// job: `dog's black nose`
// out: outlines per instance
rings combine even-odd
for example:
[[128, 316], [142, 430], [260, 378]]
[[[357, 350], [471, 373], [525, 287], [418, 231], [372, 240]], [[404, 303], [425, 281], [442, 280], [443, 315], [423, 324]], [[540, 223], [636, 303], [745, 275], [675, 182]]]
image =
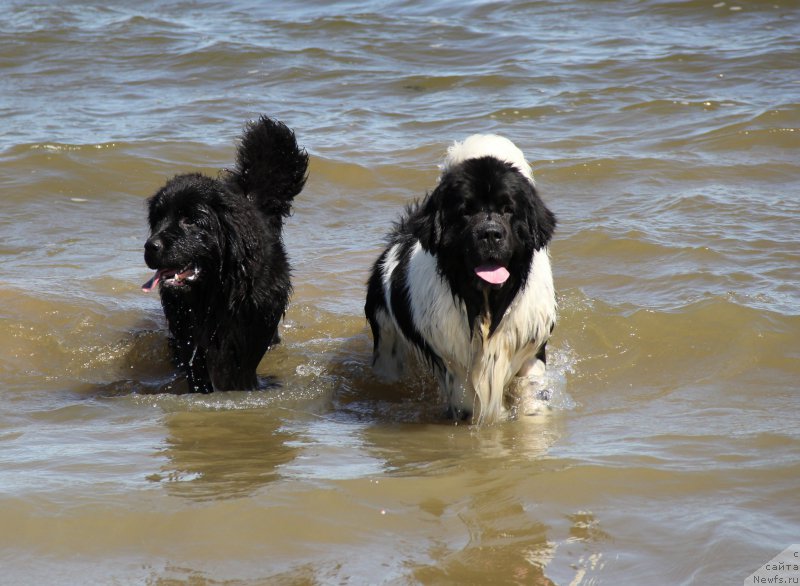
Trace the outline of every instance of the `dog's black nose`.
[[498, 244], [506, 237], [505, 229], [499, 224], [492, 222], [483, 225], [478, 228], [476, 236], [479, 241], [490, 244]]
[[163, 247], [163, 244], [161, 240], [157, 238], [150, 238], [145, 242], [144, 249], [144, 258], [147, 265], [152, 268], [156, 268], [156, 260]]
[[162, 248], [162, 244], [160, 240], [152, 238], [147, 240], [144, 247], [146, 253], [156, 253]]

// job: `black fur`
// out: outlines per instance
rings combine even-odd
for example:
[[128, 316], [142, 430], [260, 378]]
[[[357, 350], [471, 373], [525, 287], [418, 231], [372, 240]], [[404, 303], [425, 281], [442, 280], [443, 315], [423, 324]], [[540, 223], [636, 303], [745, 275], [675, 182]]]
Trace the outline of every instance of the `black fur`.
[[205, 393], [215, 390], [246, 390], [258, 387], [256, 368], [269, 346], [277, 340], [277, 327], [286, 309], [291, 289], [289, 264], [282, 237], [283, 218], [290, 214], [292, 200], [303, 188], [307, 176], [308, 154], [298, 146], [293, 132], [283, 124], [266, 116], [247, 125], [238, 149], [236, 167], [215, 179], [196, 173], [175, 176], [148, 201], [150, 236], [145, 245], [145, 262], [157, 275], [143, 287], [148, 291], [158, 283], [162, 305], [174, 342], [175, 359], [186, 374], [190, 391]]

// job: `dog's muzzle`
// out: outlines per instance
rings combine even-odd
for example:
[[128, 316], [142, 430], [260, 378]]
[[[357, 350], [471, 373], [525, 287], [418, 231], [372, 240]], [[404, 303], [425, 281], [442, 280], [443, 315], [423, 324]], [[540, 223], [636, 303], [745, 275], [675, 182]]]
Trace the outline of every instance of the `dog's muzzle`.
[[474, 270], [475, 274], [484, 282], [497, 287], [502, 286], [510, 276], [507, 266], [507, 260], [509, 256], [508, 229], [501, 223], [493, 219], [489, 218], [476, 226], [473, 231], [473, 238], [479, 263]]

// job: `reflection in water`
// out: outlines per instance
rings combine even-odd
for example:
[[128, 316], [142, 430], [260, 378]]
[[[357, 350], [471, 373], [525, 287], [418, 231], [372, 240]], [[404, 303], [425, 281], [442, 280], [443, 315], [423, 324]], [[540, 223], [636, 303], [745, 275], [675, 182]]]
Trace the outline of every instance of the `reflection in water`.
[[231, 498], [245, 496], [278, 478], [277, 467], [295, 458], [298, 450], [291, 446], [292, 435], [279, 429], [280, 421], [268, 406], [266, 409], [184, 411], [167, 415], [165, 422], [168, 435], [163, 453], [169, 460], [160, 473], [152, 475], [149, 479], [160, 483], [173, 495], [203, 500]]
[[[462, 582], [480, 584], [562, 584], [577, 583], [597, 569], [600, 558], [600, 543], [607, 538], [591, 512], [579, 512], [563, 517], [550, 515], [542, 504], [554, 497], [543, 492], [539, 481], [558, 473], [564, 465], [547, 454], [565, 431], [563, 413], [553, 412], [547, 416], [522, 418], [517, 422], [483, 428], [402, 423], [375, 424], [363, 429], [363, 443], [375, 457], [385, 462], [388, 472], [374, 481], [386, 502], [388, 511], [415, 519], [421, 528], [413, 545], [399, 545], [398, 549], [407, 555], [408, 567], [416, 584], [438, 584]], [[562, 549], [571, 551], [569, 555], [555, 555]]]

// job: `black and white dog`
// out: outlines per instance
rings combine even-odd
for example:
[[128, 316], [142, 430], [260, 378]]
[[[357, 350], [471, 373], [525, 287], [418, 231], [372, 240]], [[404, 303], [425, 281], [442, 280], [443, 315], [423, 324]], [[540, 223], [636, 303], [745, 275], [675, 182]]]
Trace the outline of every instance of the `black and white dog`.
[[282, 237], [283, 219], [290, 214], [292, 200], [303, 188], [307, 175], [308, 155], [297, 143], [293, 132], [283, 124], [266, 116], [247, 125], [238, 149], [236, 167], [213, 178], [196, 173], [175, 176], [148, 200], [150, 235], [144, 246], [145, 263], [156, 273], [143, 287], [144, 292], [159, 288], [162, 306], [172, 335], [175, 360], [186, 373], [190, 392], [208, 393], [214, 390], [248, 390], [258, 387], [256, 368], [269, 346], [277, 340], [277, 327], [286, 310], [291, 289], [289, 264]]
[[536, 376], [544, 373], [546, 345], [556, 322], [556, 303], [548, 247], [557, 221], [538, 195], [531, 170], [522, 153], [509, 139], [494, 135], [474, 135], [449, 147], [438, 186], [419, 202], [410, 206], [389, 236], [388, 246], [375, 263], [368, 284], [365, 312], [373, 333], [375, 372], [393, 381], [405, 374], [412, 354], [422, 357], [432, 368], [452, 417], [487, 424], [501, 419], [514, 399]]

